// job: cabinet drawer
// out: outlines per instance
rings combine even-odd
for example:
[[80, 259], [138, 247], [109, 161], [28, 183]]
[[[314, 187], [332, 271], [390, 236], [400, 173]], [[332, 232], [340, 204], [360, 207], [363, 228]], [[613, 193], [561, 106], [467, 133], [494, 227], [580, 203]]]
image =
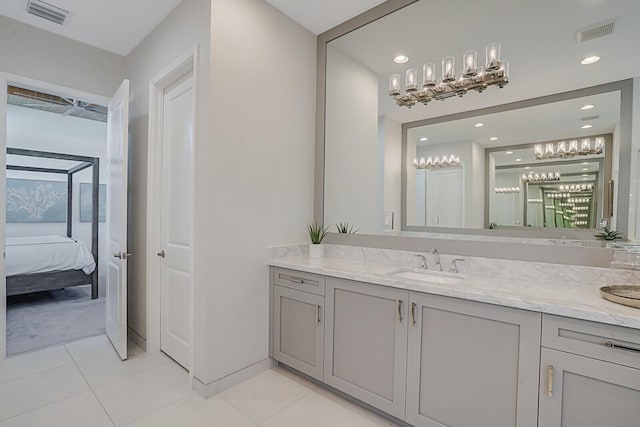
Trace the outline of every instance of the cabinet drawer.
[[273, 275], [273, 284], [304, 291], [320, 295], [324, 295], [325, 291], [325, 277], [321, 275], [280, 268], [274, 268]]
[[542, 347], [557, 349], [635, 368], [640, 369], [640, 330], [552, 315], [543, 315], [543, 322]]

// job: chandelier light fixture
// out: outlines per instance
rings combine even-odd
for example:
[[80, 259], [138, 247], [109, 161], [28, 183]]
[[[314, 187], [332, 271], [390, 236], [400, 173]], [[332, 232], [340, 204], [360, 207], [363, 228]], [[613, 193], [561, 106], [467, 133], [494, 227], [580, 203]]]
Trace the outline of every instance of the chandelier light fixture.
[[565, 158], [580, 155], [602, 154], [604, 150], [604, 145], [605, 141], [604, 137], [596, 137], [592, 144], [591, 138], [585, 138], [579, 141], [578, 140], [562, 141], [556, 143], [552, 143], [540, 144], [536, 144], [534, 147], [534, 153], [537, 160], [541, 160], [555, 158]]
[[540, 174], [532, 172], [529, 172], [529, 174], [523, 174], [521, 177], [522, 181], [526, 183], [550, 182], [559, 181], [562, 175], [558, 172], [552, 173], [546, 174], [548, 173], [542, 173]]
[[471, 90], [482, 92], [489, 86], [496, 85], [501, 88], [509, 83], [508, 70], [508, 62], [502, 61], [500, 56], [501, 44], [494, 41], [486, 46], [486, 61], [484, 67], [478, 67], [477, 50], [469, 50], [463, 54], [463, 71], [457, 74], [455, 68], [455, 59], [452, 55], [442, 59], [441, 81], [437, 83], [435, 63], [425, 63], [422, 68], [422, 85], [418, 84], [418, 71], [415, 67], [405, 71], [405, 80], [404, 95], [401, 91], [401, 74], [391, 74], [389, 80], [389, 94], [395, 101], [398, 106], [405, 106], [410, 108], [418, 102], [426, 105], [433, 100], [443, 100], [457, 95], [461, 97]]
[[419, 158], [414, 158], [413, 162], [413, 166], [419, 169], [431, 169], [438, 168], [457, 167], [461, 166], [461, 162], [459, 157], [453, 154], [449, 156], [443, 156], [441, 160], [437, 155], [435, 158], [429, 156], [426, 160], [424, 157]]
[[560, 187], [560, 191], [579, 192], [592, 191], [593, 189], [593, 184], [578, 184], [574, 185], [561, 185]]
[[521, 190], [520, 187], [495, 187], [495, 192], [499, 194], [509, 194], [520, 193]]

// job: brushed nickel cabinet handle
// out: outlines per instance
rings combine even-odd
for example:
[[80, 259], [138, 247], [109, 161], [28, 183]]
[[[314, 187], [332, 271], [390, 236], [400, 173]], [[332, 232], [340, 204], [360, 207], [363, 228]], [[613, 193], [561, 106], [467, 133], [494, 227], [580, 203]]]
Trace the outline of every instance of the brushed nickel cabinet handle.
[[118, 253], [114, 253], [113, 255], [114, 257], [122, 260], [126, 260], [128, 257], [132, 256], [132, 253], [124, 252], [120, 252]]
[[295, 283], [304, 284], [304, 279], [299, 278], [295, 277], [290, 277], [289, 279], [290, 281]]
[[627, 346], [616, 344], [610, 341], [605, 341], [607, 342], [601, 343], [605, 346], [610, 348], [615, 349], [633, 352], [640, 353], [640, 348], [635, 348]]
[[549, 398], [553, 397], [553, 381], [554, 369], [552, 365], [551, 365], [547, 367], [547, 395]]
[[317, 323], [320, 323], [321, 321], [321, 306], [319, 305], [317, 305]]
[[415, 317], [415, 311], [416, 305], [415, 303], [411, 303], [411, 308], [410, 312], [412, 325], [415, 326], [416, 322]]
[[398, 318], [399, 322], [402, 322], [402, 306], [403, 302], [402, 300], [398, 300], [397, 304], [398, 308]]

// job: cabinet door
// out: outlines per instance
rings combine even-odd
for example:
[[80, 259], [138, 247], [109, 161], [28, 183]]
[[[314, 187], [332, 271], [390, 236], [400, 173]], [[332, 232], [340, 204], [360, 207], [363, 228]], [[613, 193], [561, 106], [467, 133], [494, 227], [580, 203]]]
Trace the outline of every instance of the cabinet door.
[[540, 382], [539, 427], [636, 427], [640, 425], [640, 370], [573, 354], [550, 349], [542, 348], [541, 357]]
[[334, 278], [327, 278], [325, 346], [325, 372], [324, 379], [327, 384], [396, 417], [403, 419], [405, 412], [405, 392], [407, 329], [407, 309], [408, 291]]
[[323, 347], [324, 315], [323, 311], [324, 297], [280, 286], [273, 286], [274, 310], [274, 344], [273, 355], [275, 359], [299, 371], [319, 380], [323, 380]]
[[541, 315], [537, 313], [486, 304], [412, 292], [410, 296], [410, 314], [407, 380], [407, 421], [415, 426], [496, 427], [535, 427], [537, 423], [537, 403]]

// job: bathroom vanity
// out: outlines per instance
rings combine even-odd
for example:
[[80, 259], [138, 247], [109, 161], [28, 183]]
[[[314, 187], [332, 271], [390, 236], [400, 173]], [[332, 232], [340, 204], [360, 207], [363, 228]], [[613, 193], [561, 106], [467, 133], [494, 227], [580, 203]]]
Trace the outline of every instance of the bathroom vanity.
[[[413, 426], [638, 426], [640, 416], [640, 311], [601, 300], [597, 286], [564, 280], [541, 281], [484, 275], [467, 268], [460, 274], [418, 269], [415, 254], [387, 251], [401, 254], [384, 262], [338, 256], [312, 260], [303, 254], [270, 258], [270, 355], [277, 361]], [[587, 274], [618, 280], [617, 273], [603, 269], [585, 268]], [[468, 259], [473, 267], [482, 261]], [[620, 272], [627, 279], [632, 272]], [[446, 270], [450, 262], [443, 261]]]

